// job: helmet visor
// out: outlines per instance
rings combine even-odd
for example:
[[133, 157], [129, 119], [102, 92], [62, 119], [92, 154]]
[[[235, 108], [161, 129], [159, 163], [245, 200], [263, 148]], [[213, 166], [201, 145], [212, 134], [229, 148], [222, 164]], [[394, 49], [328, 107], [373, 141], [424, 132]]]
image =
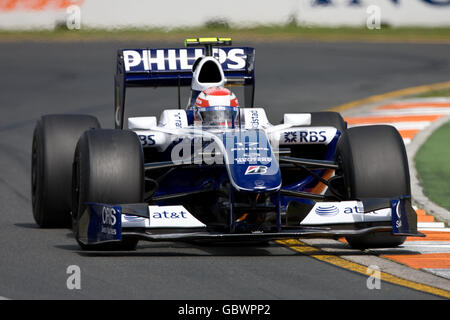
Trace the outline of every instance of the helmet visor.
[[201, 122], [203, 126], [212, 127], [234, 128], [238, 112], [238, 107], [224, 106], [216, 106], [214, 107], [198, 107], [197, 112], [197, 117]]

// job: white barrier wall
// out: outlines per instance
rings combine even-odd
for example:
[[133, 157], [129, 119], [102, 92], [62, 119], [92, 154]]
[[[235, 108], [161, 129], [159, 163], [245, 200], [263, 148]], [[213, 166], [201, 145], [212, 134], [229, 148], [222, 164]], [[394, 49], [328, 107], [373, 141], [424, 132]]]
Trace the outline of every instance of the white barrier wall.
[[[377, 6], [382, 22], [395, 26], [450, 26], [450, 0], [219, 0], [116, 0], [0, 0], [0, 29], [19, 29], [52, 28], [58, 23], [63, 23], [67, 20], [80, 18], [81, 27], [111, 28], [120, 27], [165, 27], [200, 26], [213, 19], [226, 21], [233, 26], [247, 26], [257, 24], [283, 24], [295, 18], [298, 24], [333, 26], [347, 25], [352, 26], [365, 26], [373, 11], [367, 9], [373, 5]], [[73, 9], [73, 4], [80, 8], [79, 12]]]

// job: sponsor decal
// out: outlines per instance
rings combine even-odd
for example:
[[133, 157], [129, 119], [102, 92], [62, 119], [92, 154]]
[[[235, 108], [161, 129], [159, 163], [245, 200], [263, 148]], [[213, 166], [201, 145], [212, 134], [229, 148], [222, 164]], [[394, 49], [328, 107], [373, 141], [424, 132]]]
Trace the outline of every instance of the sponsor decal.
[[356, 201], [343, 201], [341, 202], [323, 202], [317, 203], [315, 207], [310, 212], [305, 219], [301, 221], [300, 225], [319, 224], [327, 224], [334, 223], [338, 224], [343, 223], [352, 223], [386, 221], [392, 221], [391, 214], [393, 212], [391, 208], [385, 208], [370, 212], [364, 212], [364, 210], [362, 202]]
[[247, 163], [264, 163], [266, 164], [271, 162], [273, 158], [269, 157], [251, 156], [248, 157], [240, 157], [235, 159], [236, 163], [240, 164]]
[[[192, 70], [192, 66], [196, 59], [203, 55], [203, 49], [198, 48], [193, 50], [187, 49], [148, 49], [126, 50], [123, 51], [123, 57], [126, 71], [169, 71], [171, 70], [188, 71]], [[243, 48], [233, 48], [227, 49], [217, 48], [213, 48], [213, 56], [218, 59], [224, 69], [239, 70], [245, 69], [246, 63], [246, 56]]]
[[398, 228], [399, 230], [402, 226], [402, 218], [400, 206], [400, 202], [399, 200], [395, 208], [395, 213], [397, 216], [397, 220], [395, 222], [397, 230]]
[[156, 219], [187, 219], [187, 212], [180, 210], [182, 211], [169, 211], [163, 210], [165, 211], [154, 212], [151, 217], [151, 218]]
[[248, 166], [246, 170], [245, 175], [255, 174], [259, 174], [263, 175], [267, 173], [268, 169], [268, 167], [260, 165], [255, 165], [253, 166]]
[[296, 143], [297, 141], [297, 132], [295, 131], [291, 131], [293, 132], [285, 132], [284, 135], [284, 142], [287, 143]]
[[181, 112], [179, 112], [172, 114], [174, 115], [174, 119], [175, 125], [177, 128], [182, 128], [182, 119]]
[[102, 224], [106, 225], [113, 226], [116, 224], [116, 213], [117, 213], [116, 209], [112, 207], [108, 207], [104, 206], [102, 210]]
[[151, 146], [156, 144], [155, 137], [154, 133], [149, 135], [139, 135], [139, 138], [142, 146]]
[[322, 216], [334, 216], [338, 215], [339, 211], [339, 209], [334, 205], [326, 205], [322, 206], [318, 206], [315, 210], [316, 214]]
[[149, 206], [150, 226], [151, 228], [156, 227], [173, 227], [177, 228], [202, 227], [206, 227], [203, 223], [195, 218], [192, 214], [182, 206], [178, 205], [179, 206]]
[[257, 110], [250, 110], [250, 120], [248, 126], [246, 121], [246, 127], [248, 128], [252, 128], [254, 129], [260, 127], [259, 114]]
[[117, 218], [116, 217], [118, 213], [118, 211], [113, 207], [109, 207], [105, 206], [102, 208], [101, 221], [101, 233], [103, 233], [109, 235], [116, 235], [116, 230], [115, 226], [117, 222]]
[[327, 132], [324, 130], [319, 131], [309, 130], [302, 130], [300, 131], [287, 131], [283, 132], [284, 139], [284, 143], [323, 143], [327, 141]]
[[250, 142], [245, 144], [240, 142], [235, 143], [236, 147], [232, 147], [230, 150], [231, 152], [236, 151], [243, 151], [247, 152], [256, 151], [269, 151], [269, 148], [265, 147], [261, 147], [258, 142]]
[[353, 207], [345, 207], [343, 212], [346, 214], [355, 214], [353, 213], [360, 214], [364, 214], [364, 208], [361, 206], [357, 206], [357, 205]]

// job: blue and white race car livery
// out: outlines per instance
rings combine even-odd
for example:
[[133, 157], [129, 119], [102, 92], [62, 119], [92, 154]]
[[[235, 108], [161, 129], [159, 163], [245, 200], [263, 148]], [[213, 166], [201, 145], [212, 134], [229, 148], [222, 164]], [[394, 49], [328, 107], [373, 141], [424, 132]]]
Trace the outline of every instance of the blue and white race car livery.
[[[255, 49], [247, 47], [232, 47], [230, 38], [200, 38], [185, 40], [186, 48], [128, 49], [118, 51], [115, 81], [115, 129], [101, 129], [94, 117], [57, 115], [43, 117], [37, 124], [33, 144], [33, 212], [37, 223], [43, 226], [60, 225], [62, 221], [71, 221], [76, 239], [83, 249], [134, 249], [139, 240], [166, 241], [255, 241], [299, 237], [345, 237], [352, 246], [361, 248], [397, 246], [409, 235], [418, 236], [416, 214], [411, 205], [408, 165], [403, 143], [395, 128], [388, 126], [373, 126], [349, 128], [337, 112], [287, 113], [280, 124], [271, 124], [263, 108], [254, 107], [255, 81]], [[159, 116], [125, 117], [125, 95], [128, 87], [154, 87], [158, 86], [191, 87], [187, 106], [164, 110]], [[42, 168], [56, 157], [60, 163], [67, 162], [66, 169], [61, 169], [59, 184], [66, 178], [69, 200], [62, 204], [61, 192], [41, 181], [47, 176]], [[58, 145], [59, 141], [43, 141], [56, 126], [66, 136], [73, 136], [71, 150], [66, 159], [43, 150], [43, 145]], [[236, 99], [227, 86], [244, 86], [244, 103], [238, 106]], [[215, 94], [216, 101], [225, 101], [224, 96], [229, 95], [232, 102], [211, 106], [205, 98]]]

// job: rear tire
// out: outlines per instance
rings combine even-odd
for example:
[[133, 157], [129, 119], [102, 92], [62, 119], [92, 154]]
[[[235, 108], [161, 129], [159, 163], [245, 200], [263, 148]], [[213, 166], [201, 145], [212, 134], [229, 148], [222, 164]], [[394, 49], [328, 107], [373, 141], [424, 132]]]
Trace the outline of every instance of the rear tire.
[[342, 134], [347, 128], [347, 124], [344, 120], [343, 117], [337, 112], [325, 111], [323, 112], [311, 112], [311, 125], [309, 126], [331, 126], [337, 128], [341, 133]]
[[[350, 128], [341, 138], [338, 145], [337, 157], [342, 167], [344, 178], [344, 194], [346, 199], [373, 198], [395, 198], [411, 194], [408, 163], [405, 146], [399, 133], [394, 127], [385, 125], [375, 125]], [[350, 236], [345, 238], [351, 247], [361, 249], [370, 248], [393, 247], [400, 245], [405, 241], [406, 237], [393, 235], [389, 231], [361, 236]]]
[[86, 115], [44, 115], [37, 123], [34, 130], [32, 146], [32, 168], [31, 183], [33, 218], [40, 227], [70, 227], [71, 194], [72, 172], [72, 164], [75, 147], [80, 136], [86, 131], [93, 128], [100, 128], [100, 124], [95, 117]]
[[124, 130], [105, 129], [85, 132], [81, 137], [77, 145], [74, 158], [73, 183], [72, 193], [73, 201], [73, 228], [76, 239], [82, 249], [89, 250], [134, 250], [138, 242], [136, 238], [125, 238], [120, 242], [90, 245], [83, 244], [79, 240], [78, 222], [81, 215], [85, 210], [84, 202], [93, 202], [111, 204], [140, 203], [144, 201], [144, 179], [143, 156], [141, 145], [135, 132]]

